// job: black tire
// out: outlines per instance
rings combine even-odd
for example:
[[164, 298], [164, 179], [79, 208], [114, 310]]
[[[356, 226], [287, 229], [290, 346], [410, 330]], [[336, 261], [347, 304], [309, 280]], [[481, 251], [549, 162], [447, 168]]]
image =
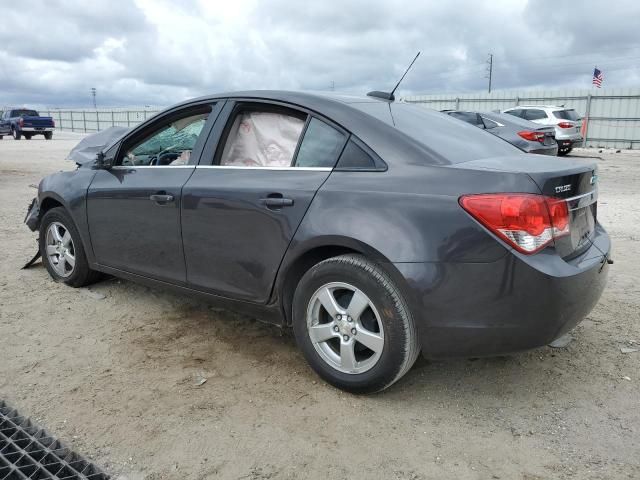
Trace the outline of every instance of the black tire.
[[24, 134], [25, 139], [27, 140], [31, 140], [32, 136], [33, 135], [28, 134]]
[[[397, 287], [389, 276], [380, 266], [361, 255], [347, 254], [325, 260], [315, 265], [302, 277], [295, 291], [293, 303], [293, 327], [296, 341], [304, 356], [314, 371], [326, 381], [336, 387], [349, 392], [362, 394], [378, 392], [388, 387], [401, 378], [413, 365], [420, 351], [415, 325], [406, 303]], [[372, 367], [361, 373], [346, 373], [335, 368], [320, 355], [309, 335], [307, 313], [311, 309], [310, 302], [318, 291], [335, 282], [346, 283], [356, 288], [366, 295], [373, 303], [384, 332], [381, 352]], [[339, 343], [341, 348], [343, 341], [339, 338], [335, 338]], [[355, 334], [350, 340], [355, 341], [359, 338]], [[342, 303], [350, 302], [349, 298]]]
[[44, 135], [45, 140], [51, 140], [52, 138], [52, 132], [45, 132]]
[[[73, 287], [81, 287], [97, 282], [101, 277], [101, 273], [90, 269], [79, 233], [73, 221], [67, 211], [62, 207], [56, 207], [46, 212], [42, 219], [39, 232], [39, 246], [44, 265], [51, 276], [55, 281], [64, 283]], [[60, 224], [70, 233], [73, 244], [73, 252], [75, 259], [75, 264], [71, 273], [69, 276], [62, 276], [57, 272], [46, 251], [46, 241], [47, 231], [50, 225], [56, 221]]]
[[3, 135], [0, 135], [0, 140], [4, 139], [3, 138]]
[[16, 129], [14, 128], [16, 127], [12, 127], [12, 135], [15, 140], [20, 140], [22, 135], [20, 131]]

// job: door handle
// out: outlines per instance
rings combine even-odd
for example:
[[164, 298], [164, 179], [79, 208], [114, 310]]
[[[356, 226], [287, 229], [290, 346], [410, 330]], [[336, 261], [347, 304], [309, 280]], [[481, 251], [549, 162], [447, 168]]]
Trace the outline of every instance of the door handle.
[[273, 197], [269, 196], [271, 197], [263, 198], [259, 201], [268, 208], [273, 209], [278, 209], [283, 207], [292, 206], [294, 205], [294, 199], [273, 196]]
[[154, 194], [150, 195], [149, 199], [159, 204], [162, 204], [175, 201], [174, 200], [174, 196], [169, 194]]

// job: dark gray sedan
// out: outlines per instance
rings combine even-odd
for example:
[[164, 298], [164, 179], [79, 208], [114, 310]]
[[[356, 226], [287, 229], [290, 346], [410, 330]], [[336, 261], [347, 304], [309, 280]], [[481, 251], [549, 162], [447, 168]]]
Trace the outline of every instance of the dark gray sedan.
[[557, 156], [558, 146], [555, 137], [555, 127], [543, 126], [508, 114], [446, 110], [444, 113], [481, 128], [492, 134], [497, 136], [528, 153]]
[[52, 278], [77, 288], [95, 281], [104, 273], [197, 296], [294, 330], [298, 345], [312, 368], [329, 383], [352, 392], [376, 392], [391, 385], [409, 370], [420, 352], [429, 358], [502, 354], [546, 345], [576, 325], [596, 304], [605, 286], [611, 241], [596, 219], [597, 177], [595, 164], [528, 155], [504, 141], [446, 115], [411, 105], [366, 97], [327, 96], [275, 91], [252, 91], [203, 97], [169, 108], [104, 146], [94, 160], [44, 178], [26, 219], [29, 228], [39, 231], [40, 252]]

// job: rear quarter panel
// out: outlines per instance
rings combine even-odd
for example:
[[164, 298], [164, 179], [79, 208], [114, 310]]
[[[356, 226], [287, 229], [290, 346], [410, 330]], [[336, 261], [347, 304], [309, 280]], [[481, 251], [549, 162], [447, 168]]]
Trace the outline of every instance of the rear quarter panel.
[[305, 251], [323, 238], [345, 238], [367, 247], [389, 262], [492, 262], [505, 255], [507, 249], [490, 235], [459, 206], [458, 199], [462, 194], [504, 191], [539, 193], [539, 189], [527, 175], [419, 165], [401, 165], [384, 172], [356, 172], [334, 171], [318, 192], [296, 234], [289, 249], [295, 254]]

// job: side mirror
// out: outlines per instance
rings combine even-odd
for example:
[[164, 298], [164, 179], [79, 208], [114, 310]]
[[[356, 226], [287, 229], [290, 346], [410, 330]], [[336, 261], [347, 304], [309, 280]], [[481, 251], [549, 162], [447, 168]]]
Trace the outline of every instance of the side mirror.
[[114, 158], [111, 156], [106, 156], [104, 152], [99, 152], [96, 157], [96, 160], [94, 166], [95, 169], [102, 169], [109, 170], [113, 166]]

